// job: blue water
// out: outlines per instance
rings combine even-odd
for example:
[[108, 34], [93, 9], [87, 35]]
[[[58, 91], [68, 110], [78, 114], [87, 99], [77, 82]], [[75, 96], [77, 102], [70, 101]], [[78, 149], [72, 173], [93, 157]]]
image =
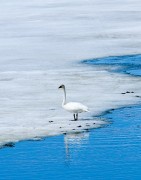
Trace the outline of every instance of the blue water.
[[86, 64], [92, 66], [92, 65], [97, 66], [95, 65], [99, 66], [103, 65], [104, 66], [108, 66], [112, 67], [117, 66], [118, 68], [112, 71], [114, 72], [130, 74], [136, 76], [141, 76], [141, 55], [125, 55], [123, 56], [115, 56], [93, 59], [84, 60], [80, 63]]
[[[82, 135], [81, 139], [74, 138], [66, 143], [65, 139], [67, 135], [63, 135], [47, 138], [41, 141], [28, 141], [17, 143], [15, 147], [4, 148], [0, 150], [0, 171], [1, 179], [6, 180], [29, 180], [43, 180], [45, 179], [54, 180], [58, 179], [63, 180], [69, 179], [78, 180], [78, 179], [85, 180], [109, 180], [113, 179], [132, 180], [141, 180], [141, 109], [141, 105], [128, 107], [110, 111], [101, 116], [109, 121], [109, 123], [106, 127], [92, 130], [89, 132], [85, 132], [81, 134], [75, 134], [76, 138]], [[132, 68], [129, 66], [125, 66], [124, 61], [122, 62], [122, 58], [116, 57], [121, 60], [115, 62], [120, 64], [124, 73]], [[136, 62], [132, 62], [133, 66], [140, 63], [140, 56], [138, 55], [133, 58], [133, 56], [126, 56], [132, 61], [138, 57]], [[110, 58], [110, 60], [107, 59], [102, 62], [109, 64], [115, 61]], [[134, 70], [140, 71], [140, 66], [136, 66]], [[93, 59], [89, 62], [93, 65]]]

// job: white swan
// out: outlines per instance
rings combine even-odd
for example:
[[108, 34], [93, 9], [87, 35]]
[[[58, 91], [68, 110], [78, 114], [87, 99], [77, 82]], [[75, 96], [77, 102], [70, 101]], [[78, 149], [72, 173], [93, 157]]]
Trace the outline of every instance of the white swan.
[[83, 105], [83, 104], [76, 102], [70, 102], [66, 103], [66, 90], [64, 85], [62, 85], [58, 87], [60, 88], [58, 89], [63, 89], [64, 95], [63, 102], [62, 103], [62, 107], [66, 110], [72, 113], [73, 113], [74, 117], [74, 120], [78, 120], [78, 113], [87, 112], [89, 112], [88, 107]]

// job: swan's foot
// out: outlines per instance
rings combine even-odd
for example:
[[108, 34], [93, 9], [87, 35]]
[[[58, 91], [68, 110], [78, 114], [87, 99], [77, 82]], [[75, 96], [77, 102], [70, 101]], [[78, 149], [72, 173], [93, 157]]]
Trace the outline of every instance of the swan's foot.
[[77, 114], [73, 114], [74, 118], [74, 121], [77, 121], [78, 119], [78, 112]]
[[76, 120], [78, 120], [78, 112], [76, 115]]
[[73, 114], [74, 118], [74, 122], [75, 121], [77, 120], [75, 114]]

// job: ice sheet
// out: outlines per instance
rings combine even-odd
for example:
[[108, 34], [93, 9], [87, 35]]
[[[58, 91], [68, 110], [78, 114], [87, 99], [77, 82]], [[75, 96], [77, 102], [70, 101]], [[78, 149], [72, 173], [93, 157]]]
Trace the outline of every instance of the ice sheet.
[[[140, 8], [141, 2], [136, 0], [124, 1], [119, 0], [114, 2], [101, 0], [95, 0], [89, 1], [83, 0], [73, 1], [60, 0], [40, 1], [36, 0], [30, 1], [13, 0], [13, 1], [8, 0], [6, 1], [1, 1], [0, 12], [0, 108], [0, 144], [22, 140], [60, 134], [72, 131], [81, 131], [85, 129], [101, 127], [106, 122], [95, 117], [107, 110], [140, 102], [140, 98], [135, 96], [140, 96], [141, 82], [139, 77], [133, 77], [121, 74], [114, 74], [101, 67], [87, 67], [79, 63], [82, 60], [91, 58], [115, 55], [132, 54], [140, 53], [141, 35], [141, 25], [140, 21], [141, 13]], [[73, 116], [65, 111], [61, 108], [62, 94], [57, 88], [62, 83], [66, 85], [68, 101], [79, 101], [89, 107], [91, 112], [80, 115], [80, 120], [77, 122], [71, 121]], [[127, 91], [134, 91], [134, 94], [121, 94]]]

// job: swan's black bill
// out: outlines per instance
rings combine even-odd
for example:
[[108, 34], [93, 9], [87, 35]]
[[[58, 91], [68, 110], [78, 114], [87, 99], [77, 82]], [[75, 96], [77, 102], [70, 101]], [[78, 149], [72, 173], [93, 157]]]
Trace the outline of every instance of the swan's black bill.
[[59, 89], [64, 88], [66, 86], [62, 85], [57, 88]]

